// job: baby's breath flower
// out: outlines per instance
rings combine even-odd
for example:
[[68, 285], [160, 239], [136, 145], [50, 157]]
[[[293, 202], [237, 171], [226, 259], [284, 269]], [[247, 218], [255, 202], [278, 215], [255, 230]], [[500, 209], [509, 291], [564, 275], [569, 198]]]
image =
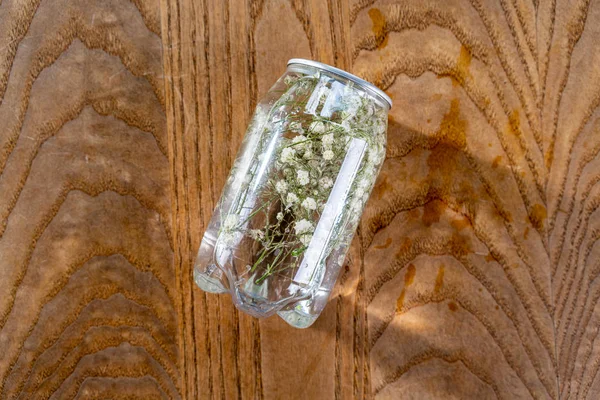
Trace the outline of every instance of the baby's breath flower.
[[314, 199], [310, 197], [306, 197], [308, 198], [304, 199], [301, 205], [306, 209], [310, 211], [311, 210], [316, 210], [317, 206], [315, 199]]
[[226, 218], [223, 225], [224, 230], [228, 231], [233, 229], [236, 225], [238, 220], [238, 216], [235, 214], [231, 214], [226, 217]]
[[378, 163], [381, 156], [381, 152], [377, 151], [379, 150], [374, 148], [372, 149], [370, 149], [368, 153], [368, 161], [371, 163], [377, 164]]
[[346, 107], [345, 112], [350, 115], [352, 116], [356, 115], [362, 104], [362, 102], [360, 96], [354, 93], [350, 93], [346, 98]]
[[330, 134], [323, 135], [321, 140], [324, 146], [328, 146], [332, 145], [334, 141], [334, 137], [333, 133], [328, 133]]
[[319, 134], [320, 134], [325, 132], [326, 128], [323, 122], [319, 121], [316, 121], [312, 123], [310, 127], [312, 131], [313, 132]]
[[358, 187], [364, 190], [365, 189], [369, 187], [370, 183], [370, 181], [368, 179], [364, 178], [359, 182]]
[[304, 185], [303, 186], [308, 184], [310, 180], [308, 171], [302, 170], [298, 170], [297, 173], [297, 180], [300, 185]]
[[363, 196], [365, 193], [364, 189], [359, 187], [359, 188], [356, 189], [355, 194], [356, 197], [359, 198], [363, 197]]
[[301, 134], [305, 132], [304, 131], [300, 122], [296, 121], [289, 123], [289, 130], [293, 132]]
[[313, 151], [309, 148], [307, 148], [304, 153], [303, 157], [306, 159], [311, 159], [314, 155]]
[[323, 158], [328, 161], [333, 159], [334, 158], [334, 154], [332, 150], [327, 150], [323, 152]]
[[300, 235], [306, 233], [311, 232], [313, 228], [313, 224], [309, 221], [307, 219], [303, 219], [301, 220], [296, 222], [294, 227], [296, 235]]
[[235, 233], [230, 231], [226, 231], [221, 234], [220, 239], [226, 246], [228, 246], [232, 245], [235, 240]]
[[[292, 143], [296, 145], [294, 146], [297, 148], [303, 147], [301, 146], [306, 143], [301, 143], [302, 142], [305, 142], [307, 138], [303, 135], [298, 135], [292, 139]], [[298, 145], [298, 143], [300, 143], [302, 144]]]
[[284, 214], [282, 212], [278, 212], [276, 216], [276, 218], [278, 221], [282, 221], [284, 217]]
[[333, 186], [333, 182], [332, 178], [328, 177], [324, 177], [319, 180], [319, 185], [325, 189], [327, 189]]
[[289, 86], [290, 85], [297, 79], [290, 75], [289, 75], [284, 78], [284, 83]]
[[276, 184], [276, 191], [281, 194], [285, 193], [287, 191], [288, 187], [288, 185], [286, 181], [284, 180], [278, 180]]
[[361, 209], [363, 204], [362, 203], [362, 199], [357, 197], [355, 197], [355, 198], [352, 202], [351, 201], [350, 208], [353, 213], [357, 213], [360, 212]]
[[299, 199], [298, 199], [297, 195], [291, 192], [287, 194], [286, 201], [288, 207], [298, 202]]
[[282, 150], [280, 160], [284, 163], [289, 163], [293, 161], [296, 154], [296, 150], [290, 147], [286, 147]]
[[250, 237], [256, 240], [260, 240], [264, 239], [265, 235], [263, 231], [259, 229], [253, 229], [249, 231], [249, 233]]
[[312, 159], [308, 161], [308, 165], [313, 169], [318, 170], [320, 170], [319, 161], [315, 159]]
[[370, 179], [374, 176], [375, 172], [375, 170], [373, 166], [371, 165], [367, 165], [363, 173], [365, 179]]

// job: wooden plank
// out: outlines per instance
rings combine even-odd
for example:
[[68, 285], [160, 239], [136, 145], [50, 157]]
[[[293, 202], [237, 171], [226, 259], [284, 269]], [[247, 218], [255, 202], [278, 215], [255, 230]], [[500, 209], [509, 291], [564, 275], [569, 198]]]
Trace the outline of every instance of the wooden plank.
[[132, 398], [180, 398], [184, 388], [183, 371], [181, 279], [174, 267], [164, 86], [161, 47], [160, 7], [158, 1], [5, 1], [0, 2], [0, 148], [0, 273], [0, 383], [0, 398]]
[[[163, 1], [163, 23], [168, 117], [171, 122], [169, 140], [175, 194], [172, 198], [175, 223], [176, 261], [185, 275], [191, 276], [191, 269], [204, 227], [208, 222], [256, 102], [284, 70], [287, 60], [293, 57], [317, 58], [325, 62], [345, 65], [347, 54], [346, 42], [349, 10], [344, 2], [222, 2], [209, 0], [204, 2], [184, 1]], [[277, 319], [258, 321], [237, 312], [227, 296], [206, 295], [194, 287], [187, 310], [190, 323], [184, 337], [196, 346], [187, 365], [196, 364], [197, 383], [188, 387], [188, 397], [271, 398], [302, 396], [315, 398], [341, 396], [343, 384], [348, 394], [352, 394], [354, 326], [340, 322], [340, 311], [351, 317], [354, 306], [353, 300], [343, 300], [324, 315], [310, 331], [296, 331]]]

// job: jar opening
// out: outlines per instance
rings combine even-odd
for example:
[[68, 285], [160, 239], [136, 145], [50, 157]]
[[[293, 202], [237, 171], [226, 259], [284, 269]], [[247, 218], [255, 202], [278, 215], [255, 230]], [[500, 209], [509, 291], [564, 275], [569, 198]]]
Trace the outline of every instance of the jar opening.
[[304, 65], [322, 70], [346, 79], [355, 83], [369, 94], [384, 103], [389, 110], [392, 106], [392, 100], [385, 92], [377, 87], [373, 84], [359, 77], [341, 69], [319, 62], [305, 59], [293, 58], [287, 62], [288, 67], [292, 65]]

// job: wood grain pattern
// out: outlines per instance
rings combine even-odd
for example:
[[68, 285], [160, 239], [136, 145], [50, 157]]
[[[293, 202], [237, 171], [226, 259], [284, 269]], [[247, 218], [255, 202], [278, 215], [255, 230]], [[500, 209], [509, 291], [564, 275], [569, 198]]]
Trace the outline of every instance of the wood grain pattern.
[[174, 270], [168, 156], [159, 3], [155, 1], [123, 1], [3, 0], [0, 5], [0, 127], [0, 270], [2, 274], [0, 281], [0, 399], [56, 398], [180, 398], [183, 391], [182, 306], [179, 274]]
[[[361, 398], [594, 399], [600, 396], [599, 240], [600, 236], [600, 68], [600, 1], [587, 0], [323, 0], [138, 0], [132, 1], [0, 0], [0, 350], [0, 398], [152, 398], [334, 399]], [[387, 158], [332, 299], [319, 320], [309, 330], [294, 330], [276, 318], [259, 321], [237, 312], [227, 296], [206, 295], [192, 285], [191, 268], [200, 240], [255, 105], [292, 57], [312, 58], [350, 70], [384, 88], [395, 102], [389, 121]]]
[[[595, 114], [598, 92], [595, 82], [598, 32], [599, 4], [592, 2], [558, 2], [481, 1], [447, 1], [442, 8], [435, 2], [374, 2], [354, 4], [352, 15], [353, 70], [384, 87], [396, 102], [390, 121], [388, 159], [363, 225], [371, 388], [376, 397], [442, 398], [477, 393], [476, 398], [597, 398], [600, 392], [596, 386], [598, 315], [595, 285], [598, 233], [595, 225], [598, 140]], [[439, 382], [461, 382], [455, 386]]]

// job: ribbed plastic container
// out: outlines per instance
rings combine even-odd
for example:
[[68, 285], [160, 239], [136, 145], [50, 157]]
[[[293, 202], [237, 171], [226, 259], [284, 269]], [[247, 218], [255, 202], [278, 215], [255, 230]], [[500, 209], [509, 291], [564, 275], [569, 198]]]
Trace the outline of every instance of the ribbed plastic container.
[[324, 309], [385, 156], [387, 117], [391, 104], [389, 97], [370, 83], [339, 69], [309, 60], [291, 59], [286, 71], [259, 103], [201, 244], [194, 270], [194, 280], [201, 289], [215, 293], [230, 293], [236, 306], [241, 310], [256, 317], [266, 317], [276, 313], [293, 327], [304, 328], [310, 326]]

